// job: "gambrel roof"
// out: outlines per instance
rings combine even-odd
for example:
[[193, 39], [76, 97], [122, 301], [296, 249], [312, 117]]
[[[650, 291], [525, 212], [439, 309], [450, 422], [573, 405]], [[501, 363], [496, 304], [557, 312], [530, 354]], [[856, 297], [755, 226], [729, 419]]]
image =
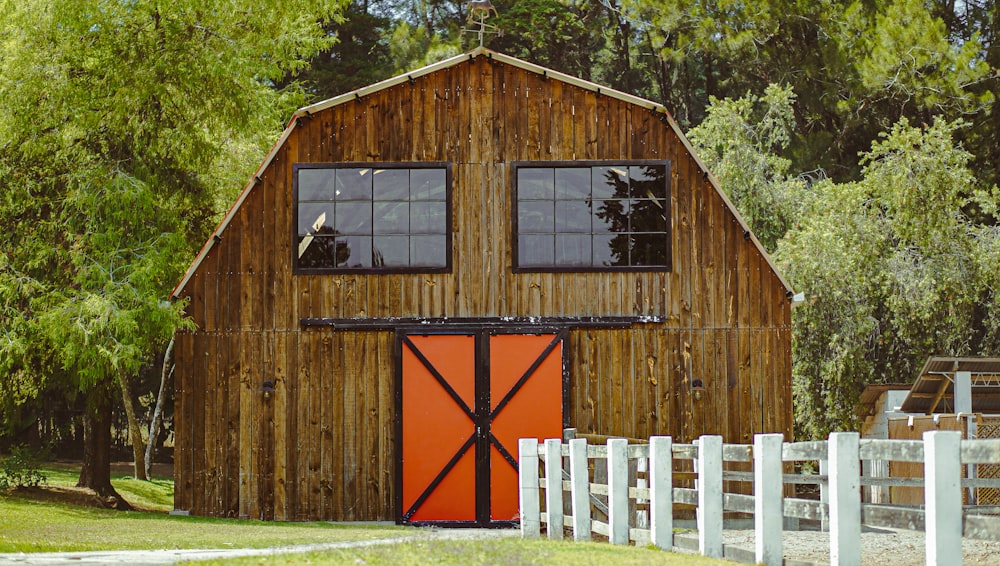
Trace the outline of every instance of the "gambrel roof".
[[466, 53], [424, 67], [302, 108], [296, 111], [281, 135], [234, 203], [203, 246], [171, 294], [172, 298], [178, 298], [191, 278], [214, 245], [219, 240], [249, 194], [261, 181], [261, 177], [298, 124], [300, 119], [341, 104], [360, 99], [368, 95], [462, 63], [480, 57], [484, 57], [580, 88], [642, 107], [660, 115], [663, 121], [669, 125], [699, 168], [743, 229], [745, 237], [750, 239], [772, 271], [784, 287], [789, 298], [793, 293], [792, 288], [780, 273], [770, 257], [731, 201], [722, 190], [718, 181], [698, 157], [687, 138], [664, 106], [648, 100], [574, 77], [500, 53], [479, 47]]

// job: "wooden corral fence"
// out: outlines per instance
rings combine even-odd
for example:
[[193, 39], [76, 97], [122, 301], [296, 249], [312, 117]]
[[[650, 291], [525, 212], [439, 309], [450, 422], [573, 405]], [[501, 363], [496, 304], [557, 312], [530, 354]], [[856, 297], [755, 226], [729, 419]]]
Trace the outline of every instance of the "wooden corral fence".
[[[785, 518], [811, 520], [829, 525], [831, 565], [861, 563], [860, 529], [866, 525], [925, 531], [927, 564], [962, 564], [961, 537], [1000, 540], [1000, 517], [986, 516], [1000, 512], [998, 507], [962, 507], [962, 488], [1000, 486], [998, 479], [961, 479], [962, 465], [1000, 463], [1000, 440], [963, 440], [957, 431], [928, 431], [921, 440], [861, 440], [857, 433], [833, 433], [827, 441], [785, 443], [781, 434], [755, 435], [753, 445], [723, 445], [721, 436], [703, 436], [691, 444], [675, 444], [670, 437], [651, 437], [648, 444], [629, 444], [626, 439], [609, 439], [606, 445], [592, 445], [582, 438], [569, 441], [526, 439], [519, 440], [520, 467], [519, 471], [521, 527], [524, 538], [538, 537], [544, 524], [549, 538], [563, 538], [564, 527], [571, 528], [574, 540], [590, 540], [592, 532], [606, 536], [612, 544], [649, 543], [666, 550], [674, 550], [674, 504], [696, 506], [698, 551], [705, 556], [723, 557], [723, 514], [752, 514], [755, 527], [754, 562], [782, 565], [782, 534]], [[861, 477], [860, 460], [880, 460], [924, 463], [924, 478], [905, 478], [907, 485], [921, 484], [925, 493], [924, 505], [908, 507], [862, 504], [860, 487], [898, 479]], [[819, 501], [784, 496], [784, 484], [819, 484], [824, 495]], [[674, 470], [693, 465], [695, 475], [694, 488], [677, 486]], [[754, 496], [725, 492], [723, 482], [752, 482]], [[807, 463], [820, 473], [783, 474], [787, 463]], [[752, 472], [724, 471], [724, 462], [752, 463]], [[629, 475], [630, 464], [648, 472]], [[595, 476], [607, 477], [603, 483], [593, 481]], [[593, 517], [594, 506], [602, 516]]]

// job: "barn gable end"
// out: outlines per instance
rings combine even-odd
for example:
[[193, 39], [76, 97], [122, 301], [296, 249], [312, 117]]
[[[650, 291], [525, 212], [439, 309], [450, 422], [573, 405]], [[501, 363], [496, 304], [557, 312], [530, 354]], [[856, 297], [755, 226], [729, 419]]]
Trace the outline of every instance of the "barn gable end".
[[[291, 520], [381, 520], [398, 518], [398, 329], [419, 324], [484, 328], [519, 326], [527, 332], [565, 331], [565, 422], [583, 432], [640, 437], [667, 433], [684, 442], [703, 433], [723, 434], [727, 442], [748, 442], [755, 432], [791, 432], [790, 289], [662, 106], [479, 48], [471, 53], [300, 110], [174, 291], [175, 297], [189, 299], [188, 312], [198, 329], [177, 333], [175, 507], [197, 514]], [[670, 266], [659, 270], [522, 272], [512, 269], [512, 184], [516, 164], [569, 162], [668, 162]], [[451, 264], [448, 272], [383, 272], [293, 273], [296, 259], [294, 172], [296, 164], [409, 164], [447, 163], [451, 173]]]

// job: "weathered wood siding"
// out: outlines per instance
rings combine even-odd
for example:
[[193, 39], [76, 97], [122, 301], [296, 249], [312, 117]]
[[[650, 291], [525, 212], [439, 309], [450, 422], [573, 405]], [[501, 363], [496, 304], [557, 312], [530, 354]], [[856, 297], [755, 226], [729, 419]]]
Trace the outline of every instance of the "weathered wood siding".
[[[483, 57], [332, 107], [300, 121], [184, 289], [197, 330], [179, 332], [176, 390], [176, 507], [196, 514], [288, 520], [385, 520], [394, 518], [393, 334], [386, 331], [353, 332], [299, 326], [302, 317], [445, 317], [659, 315], [667, 321], [620, 330], [574, 330], [568, 341], [571, 378], [570, 422], [582, 432], [642, 437], [666, 433], [685, 443], [701, 434], [722, 434], [727, 442], [750, 442], [754, 432], [791, 432], [790, 306], [781, 283], [670, 127], [652, 111]], [[670, 159], [673, 266], [669, 272], [585, 273], [513, 273], [510, 240], [510, 162], [517, 160], [576, 160]], [[446, 274], [292, 275], [292, 166], [294, 162], [445, 161], [453, 163], [453, 272]], [[699, 401], [689, 392], [692, 379], [702, 379], [707, 390]], [[276, 392], [265, 401], [259, 387], [268, 378], [276, 381]]]

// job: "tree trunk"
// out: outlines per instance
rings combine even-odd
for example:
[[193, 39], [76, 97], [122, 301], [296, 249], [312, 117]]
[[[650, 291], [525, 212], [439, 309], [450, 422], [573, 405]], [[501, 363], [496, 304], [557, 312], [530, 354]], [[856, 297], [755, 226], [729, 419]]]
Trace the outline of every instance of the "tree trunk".
[[136, 416], [133, 399], [127, 376], [123, 374], [119, 374], [118, 378], [126, 413], [130, 439], [133, 447], [134, 463], [134, 477], [138, 480], [148, 480], [146, 472], [144, 445], [142, 438], [142, 434], [140, 425]]
[[119, 509], [131, 509], [130, 505], [117, 493], [110, 480], [111, 415], [112, 407], [110, 398], [95, 386], [88, 394], [87, 408], [84, 413], [84, 447], [83, 462], [77, 486], [91, 489], [102, 497], [113, 500], [112, 506]]
[[162, 416], [162, 409], [165, 402], [166, 392], [166, 388], [169, 377], [173, 373], [173, 368], [170, 362], [175, 342], [173, 336], [168, 344], [165, 352], [161, 369], [161, 381], [152, 419], [150, 425], [145, 456], [145, 470], [147, 478], [152, 478], [151, 468], [153, 461], [153, 453], [159, 429]]

